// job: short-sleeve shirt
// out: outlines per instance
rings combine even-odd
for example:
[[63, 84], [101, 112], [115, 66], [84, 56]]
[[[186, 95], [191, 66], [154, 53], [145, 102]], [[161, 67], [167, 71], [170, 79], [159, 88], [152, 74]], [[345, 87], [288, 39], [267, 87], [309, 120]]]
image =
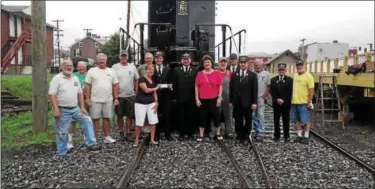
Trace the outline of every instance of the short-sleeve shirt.
[[262, 70], [262, 71], [258, 73], [259, 72], [254, 72], [257, 74], [258, 80], [258, 96], [262, 96], [266, 91], [267, 87], [270, 86], [270, 76], [269, 72], [265, 71], [266, 70]]
[[297, 73], [295, 73], [293, 77], [293, 87], [292, 100], [292, 104], [306, 104], [308, 103], [309, 89], [315, 88], [314, 87], [314, 80], [313, 76], [309, 73], [305, 73], [300, 75]]
[[136, 67], [132, 64], [128, 64], [125, 66], [124, 66], [119, 63], [112, 65], [112, 69], [116, 72], [117, 77], [119, 81], [119, 97], [125, 98], [128, 97], [133, 96], [135, 95], [134, 86], [134, 81], [139, 79], [139, 75]]
[[48, 95], [56, 95], [56, 99], [57, 103], [58, 106], [69, 107], [76, 107], [78, 104], [78, 94], [82, 94], [82, 91], [80, 83], [77, 77], [73, 76], [73, 75], [68, 78], [61, 73], [54, 76], [50, 83]]
[[[136, 97], [135, 102], [141, 104], [150, 104], [154, 102], [155, 102], [155, 100], [153, 96], [153, 93], [146, 93], [140, 88], [138, 92]], [[139, 85], [143, 83], [145, 83], [148, 89], [149, 88], [154, 88], [156, 87], [156, 83], [153, 79], [151, 84], [145, 77], [140, 77], [138, 83]]]
[[91, 68], [88, 72], [86, 76], [86, 83], [91, 84], [91, 93], [90, 95], [91, 101], [99, 103], [105, 103], [113, 100], [113, 84], [117, 84], [119, 82], [116, 73], [113, 69], [109, 68], [101, 69], [98, 67], [94, 67], [96, 68]]
[[84, 92], [85, 81], [86, 75], [87, 74], [83, 75], [78, 72], [76, 72], [72, 74], [77, 77], [79, 81], [83, 92]]
[[199, 98], [202, 99], [212, 99], [217, 97], [219, 90], [219, 88], [222, 84], [222, 78], [221, 73], [215, 70], [209, 74], [206, 74], [201, 71], [197, 74], [195, 81], [195, 85], [198, 87], [199, 93]]

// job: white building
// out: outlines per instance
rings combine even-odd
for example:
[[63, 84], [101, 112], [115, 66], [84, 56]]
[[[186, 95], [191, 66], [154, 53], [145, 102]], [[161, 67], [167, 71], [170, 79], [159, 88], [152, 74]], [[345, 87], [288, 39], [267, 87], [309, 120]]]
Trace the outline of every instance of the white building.
[[331, 59], [344, 57], [349, 55], [349, 44], [347, 43], [337, 43], [337, 41], [334, 41], [334, 43], [315, 43], [311, 44], [306, 47], [305, 52], [306, 61], [309, 62], [317, 60], [319, 61], [324, 59], [327, 58]]
[[375, 51], [374, 50], [373, 44], [367, 43], [369, 44], [359, 46], [351, 47], [351, 49], [355, 49], [356, 51], [356, 55], [362, 55], [371, 51]]

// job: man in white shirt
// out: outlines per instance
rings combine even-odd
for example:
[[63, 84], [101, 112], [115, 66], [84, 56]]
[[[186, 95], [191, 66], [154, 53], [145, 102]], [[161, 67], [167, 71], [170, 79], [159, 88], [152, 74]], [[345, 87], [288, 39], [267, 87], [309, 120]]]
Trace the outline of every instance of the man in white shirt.
[[[111, 67], [116, 73], [117, 77], [119, 81], [119, 104], [115, 106], [115, 111], [117, 115], [117, 124], [119, 128], [120, 132], [120, 140], [126, 140], [130, 143], [131, 139], [130, 133], [132, 124], [132, 118], [134, 118], [134, 112], [135, 96], [138, 91], [138, 83], [139, 75], [136, 67], [132, 64], [128, 64], [128, 55], [126, 51], [122, 51], [120, 57], [120, 63], [115, 64]], [[124, 136], [123, 121], [123, 116], [126, 116], [126, 137]]]
[[87, 116], [87, 112], [84, 103], [83, 95], [80, 83], [77, 77], [73, 76], [73, 63], [69, 60], [64, 60], [63, 65], [62, 72], [54, 76], [50, 83], [49, 90], [49, 99], [53, 108], [56, 128], [56, 135], [57, 155], [65, 156], [68, 151], [68, 129], [72, 121], [79, 122], [82, 128], [85, 138], [85, 140], [89, 150], [96, 150], [100, 149], [96, 145], [96, 140], [94, 135], [92, 123], [90, 117]]
[[98, 136], [99, 124], [100, 119], [102, 118], [105, 137], [104, 143], [111, 143], [116, 142], [110, 135], [110, 119], [113, 115], [113, 104], [118, 105], [119, 103], [118, 97], [119, 95], [119, 82], [116, 73], [113, 69], [107, 67], [107, 56], [103, 53], [97, 54], [98, 66], [89, 70], [86, 76], [85, 92], [86, 98], [86, 103], [91, 106], [90, 109], [90, 114], [94, 122], [94, 126], [95, 136]]

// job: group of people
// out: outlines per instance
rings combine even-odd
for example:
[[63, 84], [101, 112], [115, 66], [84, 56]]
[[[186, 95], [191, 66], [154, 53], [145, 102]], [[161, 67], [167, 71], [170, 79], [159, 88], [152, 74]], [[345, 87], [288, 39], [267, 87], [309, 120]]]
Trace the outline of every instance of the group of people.
[[[297, 68], [298, 74], [294, 75], [293, 79], [285, 74], [286, 64], [278, 64], [279, 75], [271, 79], [269, 72], [263, 69], [263, 62], [258, 59], [252, 62], [246, 55], [238, 58], [236, 54], [231, 54], [229, 58], [229, 66], [226, 58], [220, 58], [217, 70], [213, 69], [214, 65], [213, 59], [208, 55], [202, 57], [201, 62], [203, 69], [191, 66], [191, 56], [187, 53], [183, 54], [181, 58], [182, 66], [171, 69], [164, 61], [163, 52], [145, 53], [145, 63], [137, 68], [134, 64], [128, 62], [128, 54], [123, 50], [120, 54], [120, 63], [114, 64], [111, 68], [107, 67], [107, 56], [101, 52], [97, 56], [98, 66], [86, 71], [86, 62], [78, 62], [78, 72], [73, 73], [73, 63], [69, 60], [64, 61], [62, 71], [51, 80], [49, 91], [50, 102], [53, 107], [56, 127], [57, 153], [64, 156], [73, 147], [73, 135], [76, 122], [81, 125], [85, 140], [89, 150], [99, 150], [96, 140], [101, 120], [104, 132], [104, 143], [112, 143], [117, 141], [110, 136], [110, 119], [116, 114], [121, 141], [134, 142], [132, 146], [137, 147], [143, 126], [148, 126], [150, 130], [150, 144], [157, 145], [163, 132], [167, 141], [172, 140], [171, 133], [176, 130], [180, 140], [193, 139], [194, 134], [198, 133], [197, 141], [201, 142], [210, 133], [213, 125], [215, 139], [220, 140], [224, 138], [233, 139], [235, 131], [238, 140], [246, 144], [254, 123], [255, 139], [260, 142], [263, 140], [265, 99], [271, 94], [273, 103], [275, 128], [275, 140], [280, 140], [280, 131], [279, 118], [283, 117], [284, 139], [289, 142], [289, 117], [296, 122], [298, 135], [296, 140], [303, 143], [307, 142], [309, 126], [310, 113], [308, 109], [312, 106], [312, 100], [314, 81], [310, 73], [305, 73], [303, 63], [297, 62]], [[132, 123], [135, 119], [135, 136], [131, 136]], [[224, 123], [224, 131], [220, 130], [220, 124]], [[302, 126], [305, 126], [304, 136], [302, 136]], [[233, 117], [234, 119], [234, 133], [233, 130]]]

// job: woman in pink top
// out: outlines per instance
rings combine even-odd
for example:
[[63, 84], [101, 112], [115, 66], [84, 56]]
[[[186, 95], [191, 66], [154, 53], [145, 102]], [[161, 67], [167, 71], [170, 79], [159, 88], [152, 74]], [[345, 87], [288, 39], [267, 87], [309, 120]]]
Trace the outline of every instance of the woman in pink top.
[[218, 107], [220, 107], [222, 99], [222, 79], [220, 73], [212, 68], [212, 59], [209, 55], [205, 55], [202, 59], [204, 65], [204, 69], [197, 74], [195, 82], [195, 89], [196, 105], [198, 106], [200, 115], [199, 124], [199, 136], [197, 140], [199, 142], [203, 140], [204, 131], [205, 127], [204, 125], [211, 122], [207, 120], [212, 118], [216, 127], [216, 134], [215, 138], [222, 141], [223, 137], [220, 134], [220, 120], [219, 111]]

